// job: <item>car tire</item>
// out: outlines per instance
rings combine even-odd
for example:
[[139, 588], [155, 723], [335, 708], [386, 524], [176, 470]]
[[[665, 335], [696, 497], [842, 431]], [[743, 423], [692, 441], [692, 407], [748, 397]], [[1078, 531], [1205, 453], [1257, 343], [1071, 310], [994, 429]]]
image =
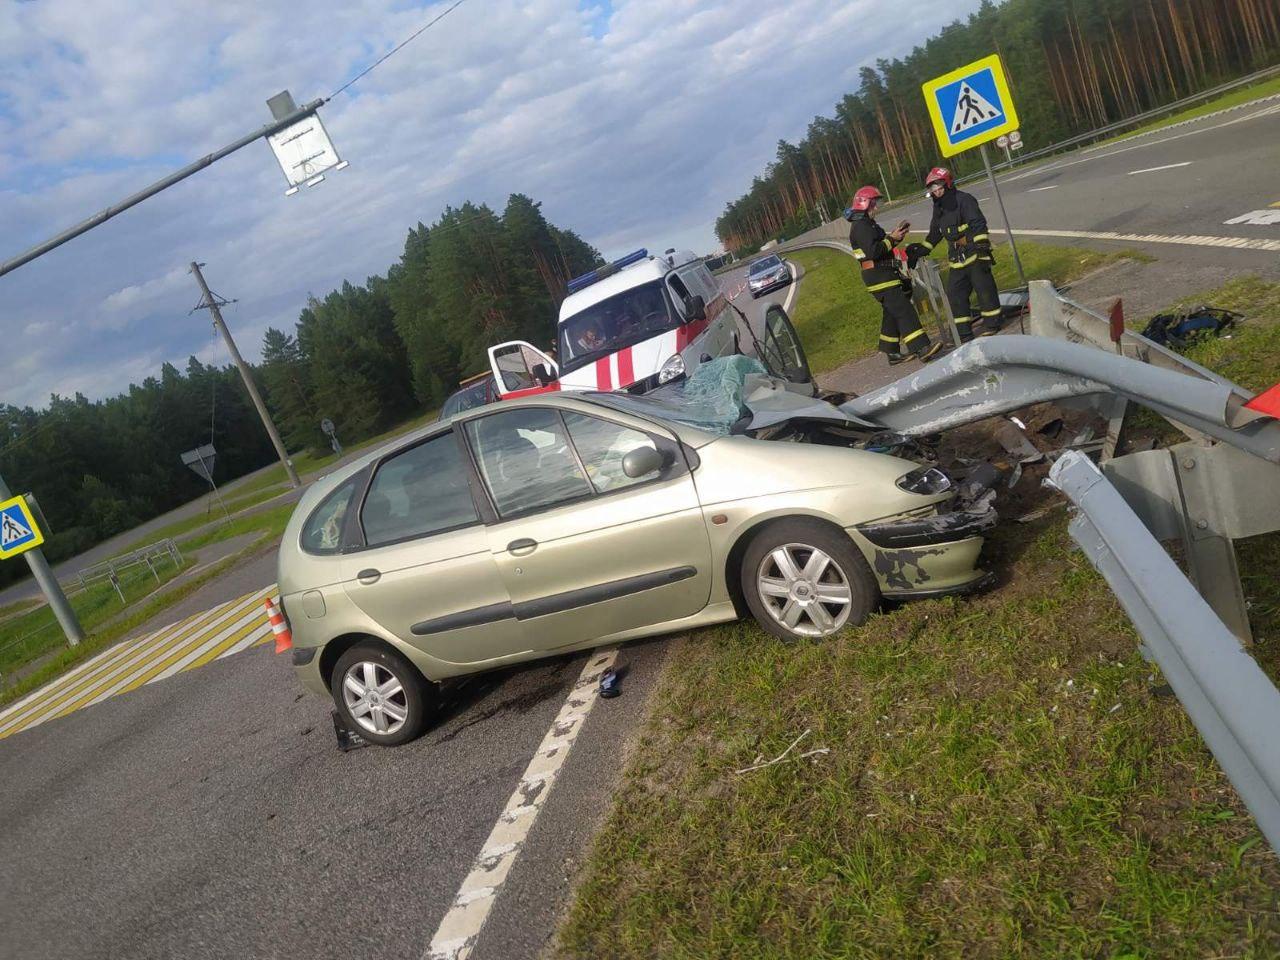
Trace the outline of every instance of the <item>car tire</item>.
[[[345, 726], [372, 744], [383, 746], [396, 746], [413, 740], [425, 731], [437, 703], [435, 688], [408, 659], [387, 645], [373, 641], [357, 643], [342, 654], [335, 665], [330, 682], [330, 690], [337, 710]], [[359, 694], [358, 689], [368, 690], [370, 676], [376, 684], [373, 701]]]
[[740, 583], [746, 604], [761, 627], [778, 638], [790, 641], [823, 639], [864, 622], [876, 608], [880, 599], [880, 588], [863, 555], [847, 534], [818, 520], [798, 517], [772, 522], [752, 540], [744, 554], [740, 570]]

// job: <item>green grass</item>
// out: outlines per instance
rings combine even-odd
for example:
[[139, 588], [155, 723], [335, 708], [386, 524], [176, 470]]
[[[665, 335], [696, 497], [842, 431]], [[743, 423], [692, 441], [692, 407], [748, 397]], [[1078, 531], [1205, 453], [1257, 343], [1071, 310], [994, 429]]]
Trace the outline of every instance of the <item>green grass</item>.
[[[827, 643], [781, 644], [749, 622], [700, 632], [675, 644], [604, 827], [596, 839], [559, 937], [558, 956], [615, 958], [1232, 957], [1280, 957], [1280, 866], [1176, 699], [1156, 694], [1161, 680], [1137, 652], [1138, 637], [1110, 591], [1073, 544], [1062, 511], [1031, 524], [997, 527], [984, 555], [1003, 585], [981, 597], [917, 602], [881, 613], [857, 630]], [[1193, 298], [1248, 314], [1231, 339], [1198, 342], [1189, 355], [1257, 391], [1280, 378], [1280, 285], [1245, 277]], [[1253, 653], [1275, 679], [1280, 671], [1280, 534], [1239, 542], [1238, 557], [1256, 639]], [[806, 729], [811, 731], [793, 753], [826, 747], [828, 753], [743, 774], [734, 771], [779, 754]]]
[[[813, 371], [817, 374], [829, 372], [847, 361], [875, 353], [882, 319], [879, 305], [865, 290], [851, 257], [833, 250], [813, 249], [793, 252], [786, 255], [805, 269], [793, 309], [795, 323]], [[1029, 278], [1045, 278], [1062, 285], [1108, 262], [1124, 257], [1143, 259], [1141, 255], [1125, 252], [1102, 252], [1022, 241], [1018, 244], [1024, 271]], [[1005, 289], [1018, 285], [1007, 247], [997, 244], [996, 280]], [[926, 329], [933, 335], [937, 328], [936, 320], [922, 317]], [[938, 253], [939, 263], [946, 262]]]
[[1280, 92], [1280, 76], [1263, 82], [1233, 91], [1223, 96], [1142, 126], [1099, 144], [1104, 145], [1139, 134], [1163, 128], [1220, 110], [1272, 95]]
[[282, 535], [286, 525], [296, 506], [296, 502], [289, 502], [257, 513], [235, 518], [228, 522], [208, 529], [179, 543], [181, 549], [185, 551], [198, 550], [203, 547], [249, 533], [257, 533], [264, 537], [275, 539]]

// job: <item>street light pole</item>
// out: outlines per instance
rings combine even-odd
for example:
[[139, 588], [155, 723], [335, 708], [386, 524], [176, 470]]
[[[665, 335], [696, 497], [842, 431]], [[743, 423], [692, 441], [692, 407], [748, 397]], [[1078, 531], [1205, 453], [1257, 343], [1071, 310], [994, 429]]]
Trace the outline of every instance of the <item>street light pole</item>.
[[[23, 555], [29, 565], [32, 575], [44, 594], [48, 603], [63, 631], [70, 646], [77, 646], [86, 638], [77, 616], [50, 567], [41, 549], [37, 547], [26, 551]], [[10, 500], [13, 495], [4, 480], [0, 477], [0, 500]]]
[[299, 477], [287, 454], [285, 447], [253, 379], [251, 371], [243, 359], [221, 315], [219, 301], [211, 292], [202, 274], [199, 263], [191, 262], [190, 269], [202, 291], [202, 306], [209, 310], [215, 326], [224, 340], [268, 434], [286, 472], [291, 486], [297, 488], [301, 486]]

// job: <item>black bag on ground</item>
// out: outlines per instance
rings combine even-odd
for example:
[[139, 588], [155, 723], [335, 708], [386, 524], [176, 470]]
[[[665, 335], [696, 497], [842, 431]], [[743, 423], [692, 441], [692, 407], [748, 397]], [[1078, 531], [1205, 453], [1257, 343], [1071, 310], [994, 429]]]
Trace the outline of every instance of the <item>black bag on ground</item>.
[[1156, 315], [1149, 322], [1142, 332], [1143, 336], [1159, 344], [1179, 349], [1198, 338], [1208, 336], [1220, 336], [1223, 332], [1233, 328], [1243, 315], [1226, 309], [1200, 305], [1184, 311]]

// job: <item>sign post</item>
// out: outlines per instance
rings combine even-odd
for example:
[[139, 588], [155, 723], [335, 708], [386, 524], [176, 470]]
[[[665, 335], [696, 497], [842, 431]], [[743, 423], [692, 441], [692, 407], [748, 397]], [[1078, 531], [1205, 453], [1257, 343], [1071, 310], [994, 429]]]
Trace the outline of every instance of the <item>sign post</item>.
[[944, 156], [951, 157], [974, 147], [981, 147], [984, 165], [1001, 212], [1020, 283], [1025, 286], [1026, 281], [999, 187], [991, 167], [985, 144], [1008, 134], [1010, 144], [1020, 123], [999, 55], [994, 54], [922, 84], [922, 89], [940, 149]]
[[25, 498], [21, 496], [14, 497], [4, 481], [0, 478], [0, 560], [23, 554], [55, 617], [61, 626], [70, 646], [76, 646], [84, 640], [84, 633], [76, 614], [39, 547], [45, 541], [44, 533]]

